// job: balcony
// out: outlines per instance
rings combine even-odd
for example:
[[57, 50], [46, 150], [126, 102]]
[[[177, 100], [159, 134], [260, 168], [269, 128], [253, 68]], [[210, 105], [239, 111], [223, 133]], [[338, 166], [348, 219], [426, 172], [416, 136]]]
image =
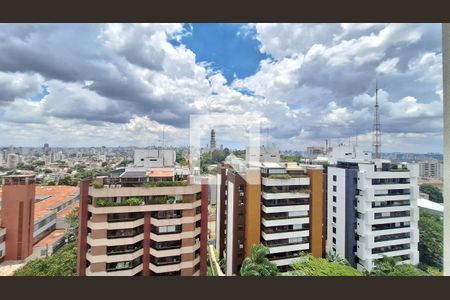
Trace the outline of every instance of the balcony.
[[141, 256], [136, 259], [131, 261], [108, 263], [106, 265], [106, 272], [111, 272], [127, 270], [133, 269], [139, 265], [142, 264], [142, 256]]
[[372, 231], [376, 232], [381, 231], [388, 230], [399, 229], [406, 228], [410, 228], [410, 225], [403, 225], [395, 226], [395, 224], [391, 224], [393, 223], [389, 224], [384, 224], [376, 225], [372, 225]]
[[107, 237], [108, 239], [127, 238], [134, 237], [138, 235], [143, 233], [143, 226], [139, 226], [139, 227], [132, 229], [126, 229], [108, 230], [107, 233]]
[[116, 255], [132, 253], [137, 251], [143, 248], [142, 245], [142, 241], [139, 242], [131, 245], [117, 246], [111, 246], [107, 247], [107, 255]]
[[264, 177], [262, 178], [262, 182], [263, 186], [307, 186], [310, 184], [310, 180], [308, 176], [301, 176], [295, 177], [288, 175], [285, 178], [284, 174], [280, 174], [279, 177], [271, 177], [276, 175], [272, 175], [268, 177]]
[[308, 205], [300, 205], [280, 206], [274, 206], [268, 207], [264, 205], [262, 205], [262, 210], [264, 213], [268, 213], [272, 214], [273, 213], [292, 212], [308, 212], [310, 208], [310, 206]]
[[309, 205], [309, 199], [300, 198], [300, 199], [293, 198], [289, 198], [287, 199], [281, 199], [267, 200], [263, 200], [263, 205], [267, 207], [281, 206], [300, 205]]
[[395, 252], [403, 250], [409, 250], [410, 248], [410, 244], [401, 244], [403, 245], [398, 245], [382, 247], [373, 248], [372, 250], [372, 254], [379, 254], [386, 253]]
[[280, 226], [288, 225], [301, 224], [308, 224], [311, 222], [310, 221], [309, 217], [296, 217], [284, 219], [268, 220], [266, 220], [263, 216], [262, 220], [262, 224], [267, 227]]
[[111, 223], [116, 222], [127, 222], [134, 221], [140, 219], [141, 219], [145, 216], [144, 215], [143, 213], [119, 213], [115, 214], [108, 214], [107, 221]]
[[150, 262], [157, 267], [162, 266], [177, 264], [181, 263], [181, 257], [179, 254], [178, 256], [166, 257], [161, 257], [161, 258], [150, 256]]
[[151, 213], [151, 217], [159, 220], [164, 219], [172, 219], [181, 218], [182, 216], [182, 211], [180, 210], [175, 211], [171, 210], [173, 211], [161, 211], [153, 212]]

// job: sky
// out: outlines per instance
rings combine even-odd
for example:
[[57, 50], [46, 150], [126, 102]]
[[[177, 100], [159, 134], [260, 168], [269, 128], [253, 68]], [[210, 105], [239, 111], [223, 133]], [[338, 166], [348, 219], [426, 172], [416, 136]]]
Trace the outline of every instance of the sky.
[[189, 144], [190, 128], [193, 118], [201, 117], [204, 123], [201, 129], [202, 144], [206, 144], [209, 131], [215, 128], [217, 144], [234, 148], [244, 146], [255, 127], [261, 132], [261, 143], [274, 145], [283, 150], [305, 150], [307, 146], [324, 146], [327, 138], [332, 145], [342, 142], [355, 141], [366, 150], [371, 150], [375, 87], [377, 79], [382, 137], [382, 152], [443, 152], [442, 45], [440, 24], [344, 24], [213, 24], [171, 24], [0, 24], [0, 146], [41, 146], [45, 143], [59, 147], [96, 146], [146, 146], [162, 144], [163, 131], [165, 145], [184, 146]]

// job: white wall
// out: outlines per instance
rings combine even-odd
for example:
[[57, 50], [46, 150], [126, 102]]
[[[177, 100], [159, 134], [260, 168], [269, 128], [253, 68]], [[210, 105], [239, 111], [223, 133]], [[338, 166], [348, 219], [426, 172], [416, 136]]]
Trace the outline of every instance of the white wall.
[[[340, 257], [345, 258], [345, 184], [345, 169], [334, 167], [328, 167], [327, 186], [327, 236], [326, 247], [327, 251], [331, 251], [332, 247], [332, 238], [336, 237], [336, 252]], [[331, 231], [334, 226], [336, 229], [336, 235]], [[336, 222], [333, 226], [333, 216], [336, 216]], [[336, 175], [337, 181], [333, 182], [333, 175]], [[333, 213], [333, 206], [336, 206], [336, 213]], [[333, 196], [336, 196], [336, 202], [333, 202]], [[336, 192], [333, 191], [333, 186], [336, 186]]]

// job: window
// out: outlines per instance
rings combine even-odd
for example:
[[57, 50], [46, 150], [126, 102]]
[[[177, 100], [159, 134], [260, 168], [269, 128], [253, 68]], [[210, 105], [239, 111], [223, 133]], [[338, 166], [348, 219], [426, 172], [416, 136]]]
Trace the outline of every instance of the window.
[[336, 186], [333, 186], [333, 191], [336, 192], [337, 188], [336, 190]]
[[336, 244], [336, 238], [333, 237], [332, 240], [333, 244]]
[[337, 202], [336, 197], [337, 196], [333, 196], [333, 202]]
[[336, 182], [337, 180], [337, 176], [335, 175], [333, 175], [333, 181]]
[[336, 213], [336, 208], [337, 207], [333, 206], [333, 213]]
[[336, 223], [336, 217], [333, 217], [333, 222]]
[[332, 229], [333, 233], [337, 234], [336, 233], [336, 228], [334, 226]]

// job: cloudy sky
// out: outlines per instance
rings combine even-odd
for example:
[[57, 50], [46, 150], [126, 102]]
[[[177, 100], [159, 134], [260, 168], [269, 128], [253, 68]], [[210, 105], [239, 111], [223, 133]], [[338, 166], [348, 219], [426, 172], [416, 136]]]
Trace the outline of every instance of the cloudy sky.
[[55, 146], [143, 146], [160, 144], [163, 130], [166, 145], [189, 145], [189, 122], [193, 117], [207, 116], [206, 132], [211, 126], [216, 129], [217, 143], [236, 148], [245, 142], [245, 124], [257, 124], [264, 136], [263, 140], [273, 143], [282, 149], [303, 150], [310, 145], [324, 145], [325, 138], [335, 142], [353, 140], [370, 151], [376, 77], [378, 80], [383, 152], [442, 152], [443, 130], [441, 24], [38, 24], [1, 24], [0, 31], [0, 146], [41, 146], [45, 143]]

